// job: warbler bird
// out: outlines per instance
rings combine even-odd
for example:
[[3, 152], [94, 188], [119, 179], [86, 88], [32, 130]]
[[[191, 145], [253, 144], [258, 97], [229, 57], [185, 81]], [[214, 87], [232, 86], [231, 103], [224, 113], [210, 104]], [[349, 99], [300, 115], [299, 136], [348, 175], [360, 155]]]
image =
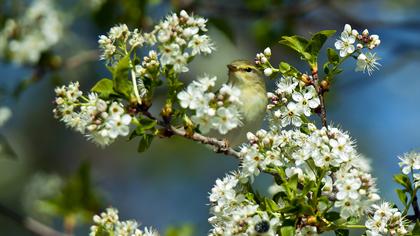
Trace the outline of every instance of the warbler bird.
[[239, 106], [239, 110], [242, 116], [242, 121], [243, 125], [228, 132], [224, 137], [228, 142], [229, 146], [234, 147], [246, 141], [246, 136], [247, 132], [255, 132], [261, 127], [265, 114], [267, 102], [266, 88], [263, 75], [255, 66], [252, 62], [244, 60], [236, 60], [227, 65], [229, 72], [228, 84], [239, 89], [241, 91], [240, 96], [241, 105]]

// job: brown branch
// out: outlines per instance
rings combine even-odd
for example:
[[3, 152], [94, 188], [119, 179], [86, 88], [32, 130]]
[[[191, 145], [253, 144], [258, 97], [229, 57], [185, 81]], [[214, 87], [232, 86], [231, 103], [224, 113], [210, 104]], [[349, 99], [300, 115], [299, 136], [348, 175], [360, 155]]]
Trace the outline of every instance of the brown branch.
[[202, 135], [198, 133], [194, 133], [190, 134], [183, 129], [180, 129], [173, 126], [170, 126], [170, 131], [171, 131], [176, 135], [189, 139], [205, 144], [213, 146], [215, 148], [215, 152], [220, 153], [221, 153], [235, 157], [237, 159], [241, 160], [242, 158], [240, 154], [236, 151], [228, 146], [228, 145], [227, 141], [223, 140], [219, 140], [215, 138]]
[[2, 215], [7, 218], [13, 221], [30, 232], [36, 235], [41, 236], [71, 236], [71, 234], [67, 234], [57, 231], [54, 229], [30, 217], [23, 216], [12, 210], [2, 204], [0, 204], [0, 215]]
[[220, 140], [216, 138], [212, 137], [208, 137], [201, 134], [195, 132], [191, 133], [187, 132], [185, 129], [177, 128], [169, 123], [170, 119], [165, 119], [169, 122], [159, 120], [148, 111], [148, 107], [139, 106], [140, 112], [147, 117], [151, 119], [156, 120], [158, 124], [167, 130], [169, 134], [168, 137], [172, 135], [176, 135], [195, 141], [199, 142], [203, 144], [211, 145], [216, 153], [223, 153], [223, 154], [235, 157], [237, 159], [241, 160], [242, 158], [240, 154], [228, 145], [228, 142], [225, 140]]
[[320, 100], [320, 105], [321, 119], [323, 127], [327, 128], [328, 130], [327, 120], [326, 109], [325, 105], [324, 94], [325, 90], [321, 87], [319, 83], [318, 68], [316, 65], [315, 67], [311, 68], [312, 76], [312, 83], [315, 88], [316, 91]]

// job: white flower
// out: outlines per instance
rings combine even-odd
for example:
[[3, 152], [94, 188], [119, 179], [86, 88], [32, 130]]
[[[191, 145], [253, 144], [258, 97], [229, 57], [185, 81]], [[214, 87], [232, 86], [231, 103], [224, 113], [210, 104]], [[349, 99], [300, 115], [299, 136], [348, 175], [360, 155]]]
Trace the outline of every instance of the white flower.
[[299, 92], [294, 92], [292, 95], [293, 100], [297, 102], [299, 106], [299, 110], [306, 116], [310, 116], [311, 114], [311, 109], [317, 108], [320, 105], [320, 101], [316, 94], [310, 90], [306, 91], [305, 90], [303, 94]]
[[350, 26], [346, 24], [346, 25], [343, 32], [342, 31], [341, 36], [339, 40], [338, 38], [335, 44], [335, 48], [340, 51], [340, 56], [343, 57], [348, 56], [346, 55], [351, 54], [354, 52], [355, 48], [353, 44], [355, 43], [356, 39], [356, 37], [352, 34]]
[[198, 78], [198, 81], [194, 81], [192, 82], [198, 86], [196, 87], [202, 91], [206, 91], [214, 87], [217, 79], [218, 78], [214, 76], [212, 77], [205, 75], [203, 76]]
[[116, 26], [115, 26], [111, 28], [108, 35], [111, 40], [116, 40], [120, 39], [125, 40], [127, 39], [130, 33], [126, 24], [121, 24]]
[[123, 116], [115, 115], [111, 116], [110, 120], [106, 123], [109, 127], [109, 136], [114, 139], [119, 136], [127, 136], [129, 133], [129, 125], [132, 119], [130, 115], [126, 114], [122, 115]]
[[338, 190], [338, 192], [336, 196], [338, 200], [343, 200], [349, 198], [354, 200], [359, 198], [359, 194], [358, 191], [362, 184], [359, 178], [348, 178], [343, 180], [336, 184], [336, 186]]
[[295, 103], [291, 102], [287, 104], [287, 107], [283, 107], [281, 108], [282, 116], [281, 121], [281, 125], [284, 127], [290, 124], [292, 124], [297, 127], [300, 127], [302, 123], [299, 112], [299, 108]]
[[389, 203], [385, 202], [380, 205], [375, 205], [377, 204], [372, 205], [371, 211], [373, 216], [369, 216], [365, 224], [366, 228], [368, 229], [367, 232], [368, 235], [387, 235], [388, 233], [391, 235], [404, 235], [408, 233], [408, 224], [402, 216], [402, 214], [397, 210], [399, 209], [393, 208]]
[[219, 107], [216, 112], [216, 116], [214, 120], [213, 126], [218, 129], [219, 133], [221, 134], [225, 134], [231, 130], [241, 125], [242, 125], [241, 119], [241, 115], [237, 109], [231, 108]]
[[375, 70], [376, 70], [380, 69], [377, 67], [381, 64], [377, 62], [380, 58], [375, 55], [377, 54], [368, 52], [369, 53], [364, 54], [362, 53], [358, 56], [357, 61], [356, 71], [363, 71], [364, 74], [367, 71], [369, 75]]
[[420, 154], [415, 152], [405, 153], [402, 157], [397, 157], [402, 161], [398, 163], [402, 169], [402, 172], [407, 175], [408, 174], [412, 172], [412, 170], [419, 170], [420, 168]]
[[202, 96], [200, 92], [200, 87], [196, 86], [189, 86], [188, 85], [187, 90], [182, 91], [177, 94], [177, 98], [179, 99], [181, 107], [186, 108], [195, 109], [197, 108], [196, 104], [197, 104], [195, 99], [200, 96]]
[[201, 53], [208, 54], [209, 54], [216, 49], [215, 48], [213, 44], [207, 35], [201, 35], [194, 34], [194, 35], [191, 40], [188, 44], [188, 47], [192, 49], [191, 55], [193, 56]]
[[215, 185], [212, 189], [209, 198], [210, 202], [217, 202], [218, 206], [222, 206], [229, 203], [229, 202], [234, 200], [236, 196], [236, 192], [234, 188], [235, 188], [239, 181], [237, 177], [232, 175], [227, 175], [223, 180], [219, 179], [217, 179]]
[[234, 103], [241, 104], [240, 97], [241, 92], [239, 88], [235, 87], [234, 87], [231, 85], [223, 84], [219, 91], [219, 94], [223, 95], [227, 95], [229, 101]]
[[185, 65], [187, 65], [187, 61], [189, 57], [188, 53], [181, 54], [175, 56], [177, 57], [174, 57], [173, 66], [175, 72], [180, 73], [188, 72], [189, 70], [189, 68]]
[[[158, 236], [160, 235], [158, 231], [157, 230], [150, 227], [149, 228], [147, 227], [144, 228], [144, 233], [142, 234], [137, 235], [140, 236]], [[137, 236], [136, 234], [135, 236]]]
[[279, 94], [285, 93], [287, 94], [291, 94], [297, 86], [298, 85], [298, 81], [297, 79], [293, 77], [288, 76], [286, 77], [282, 77], [277, 84], [277, 86], [276, 93]]

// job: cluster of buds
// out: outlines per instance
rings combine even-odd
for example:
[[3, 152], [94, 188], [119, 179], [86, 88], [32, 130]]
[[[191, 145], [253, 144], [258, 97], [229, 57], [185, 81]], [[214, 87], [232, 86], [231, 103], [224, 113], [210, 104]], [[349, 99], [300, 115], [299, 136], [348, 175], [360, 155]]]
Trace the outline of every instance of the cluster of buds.
[[[362, 33], [362, 34], [357, 35], [357, 39], [361, 42], [367, 46], [367, 48], [371, 50], [378, 46], [381, 42], [378, 35], [374, 34], [375, 35], [369, 35], [369, 32], [366, 28]], [[364, 46], [360, 43], [358, 43], [357, 46], [360, 50]]]
[[258, 53], [256, 56], [255, 60], [255, 64], [258, 66], [262, 66], [263, 69], [264, 67], [264, 75], [267, 76], [271, 76], [276, 69], [272, 67], [270, 63], [269, 64], [269, 60], [271, 56], [271, 50], [268, 46], [263, 52], [264, 53]]
[[144, 56], [141, 65], [136, 65], [135, 67], [136, 77], [141, 77], [156, 78], [159, 74], [159, 69], [160, 65], [156, 51], [153, 50], [149, 51], [149, 52], [148, 56]]

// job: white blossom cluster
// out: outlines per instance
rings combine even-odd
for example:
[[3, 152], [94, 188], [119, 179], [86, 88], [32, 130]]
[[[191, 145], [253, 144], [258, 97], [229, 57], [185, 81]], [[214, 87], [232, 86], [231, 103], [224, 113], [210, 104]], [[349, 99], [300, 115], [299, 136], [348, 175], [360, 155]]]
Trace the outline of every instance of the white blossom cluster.
[[85, 134], [88, 139], [101, 146], [109, 145], [112, 142], [119, 136], [125, 136], [129, 134], [129, 127], [132, 117], [126, 113], [122, 104], [115, 101], [114, 102], [102, 100], [96, 93], [90, 93], [86, 98], [79, 89], [79, 82], [71, 83], [67, 86], [63, 86], [55, 88], [56, 97], [55, 101], [56, 107], [54, 110], [55, 117], [59, 119], [69, 127], [83, 134]]
[[366, 228], [368, 229], [366, 232], [367, 236], [395, 235], [407, 235], [411, 229], [408, 223], [404, 218], [397, 208], [392, 207], [390, 203], [386, 202], [381, 203], [383, 204], [378, 205], [376, 204], [372, 205], [371, 213], [369, 215], [368, 219], [365, 224]]
[[[193, 56], [200, 54], [210, 54], [215, 48], [209, 36], [204, 33], [207, 32], [206, 24], [207, 20], [203, 18], [188, 15], [183, 9], [179, 15], [175, 13], [167, 16], [165, 20], [156, 25], [153, 31], [149, 33], [142, 33], [137, 29], [131, 32], [125, 24], [118, 25], [110, 29], [107, 36], [101, 35], [98, 42], [102, 51], [101, 59], [105, 60], [110, 64], [114, 63], [134, 48], [141, 47], [145, 44], [156, 47], [159, 60], [159, 64], [152, 64], [153, 68], [158, 65], [171, 67], [177, 73], [181, 73], [189, 71], [187, 65]], [[137, 70], [141, 72], [145, 65], [141, 65]]]
[[329, 127], [328, 132], [325, 127], [319, 130], [309, 123], [310, 135], [306, 135], [299, 130], [283, 130], [279, 132], [268, 132], [264, 130], [260, 130], [255, 134], [247, 134], [250, 144], [243, 147], [241, 151], [243, 158], [242, 169], [241, 174], [246, 177], [252, 177], [269, 168], [283, 168], [287, 177], [290, 178], [294, 175], [297, 175], [300, 182], [304, 185], [306, 181], [315, 181], [319, 173], [325, 173], [322, 179], [323, 185], [322, 191], [324, 195], [335, 199], [334, 206], [340, 209], [341, 217], [345, 219], [351, 216], [360, 217], [369, 206], [379, 199], [374, 178], [368, 173], [369, 169], [369, 164], [356, 152], [353, 142], [348, 135], [336, 128]]
[[402, 173], [409, 175], [411, 172], [414, 180], [415, 189], [416, 188], [420, 187], [420, 153], [415, 152], [411, 152], [405, 154], [401, 157], [398, 158], [402, 161], [398, 163], [402, 169]]
[[239, 109], [241, 102], [239, 99], [240, 93], [239, 89], [227, 84], [223, 85], [217, 93], [211, 91], [215, 85], [216, 77], [210, 77], [206, 75], [191, 83], [187, 87], [184, 91], [179, 92], [177, 96], [179, 100], [181, 107], [190, 109], [194, 111], [194, 115], [191, 116], [191, 120], [196, 124], [199, 125], [199, 128], [202, 133], [207, 133], [212, 129], [216, 130], [221, 134], [226, 134], [231, 130], [242, 125], [241, 116]]
[[38, 62], [42, 53], [50, 49], [60, 40], [63, 34], [63, 19], [62, 12], [57, 10], [55, 6], [55, 1], [49, 0], [33, 0], [30, 6], [16, 19], [7, 19], [3, 28], [0, 32], [0, 57], [7, 59], [18, 64], [34, 64]]
[[212, 189], [209, 197], [211, 206], [210, 211], [213, 215], [209, 220], [213, 227], [208, 235], [214, 236], [231, 235], [276, 235], [277, 228], [280, 224], [279, 218], [271, 215], [265, 211], [262, 211], [254, 201], [247, 199], [245, 195], [246, 191], [245, 187], [240, 183], [239, 179], [240, 177], [238, 173], [232, 173], [221, 179], [216, 180], [216, 184]]
[[[356, 69], [356, 71], [361, 71], [365, 72], [367, 71], [370, 76], [374, 70], [378, 70], [380, 65], [377, 60], [381, 59], [375, 55], [377, 54], [370, 52], [370, 51], [378, 46], [381, 42], [378, 35], [369, 35], [369, 32], [366, 28], [360, 35], [357, 30], [353, 29], [349, 24], [346, 24], [340, 38], [336, 40], [335, 47], [339, 51], [340, 57], [346, 57], [353, 54], [356, 51], [358, 51]], [[360, 51], [366, 47], [369, 51], [367, 52]], [[356, 42], [356, 46], [354, 45]]]
[[95, 215], [93, 218], [95, 225], [91, 226], [90, 231], [90, 236], [110, 235], [123, 236], [159, 236], [159, 233], [155, 229], [146, 227], [142, 230], [138, 228], [140, 226], [135, 220], [119, 221], [118, 210], [111, 208], [107, 208], [105, 212], [103, 212], [99, 215]]
[[274, 93], [268, 93], [268, 96], [271, 101], [267, 108], [270, 112], [270, 123], [278, 125], [279, 123], [281, 127], [285, 127], [291, 124], [294, 126], [299, 127], [303, 124], [302, 116], [308, 117], [313, 113], [311, 112], [321, 104], [313, 85], [307, 85], [296, 78], [289, 76], [281, 78], [278, 82]]
[[[247, 190], [242, 187], [241, 183], [252, 183], [253, 179], [261, 172], [284, 171], [287, 182], [296, 175], [300, 185], [305, 186], [312, 182], [321, 182], [321, 195], [326, 197], [329, 202], [323, 202], [318, 205], [319, 210], [337, 210], [343, 220], [354, 219], [360, 219], [380, 197], [379, 197], [374, 178], [369, 173], [369, 163], [356, 152], [354, 143], [347, 134], [338, 129], [333, 127], [318, 129], [312, 124], [308, 123], [306, 128], [308, 133], [304, 133], [300, 130], [284, 130], [274, 129], [270, 131], [260, 130], [254, 134], [248, 133], [247, 137], [250, 142], [241, 148], [242, 164], [239, 172], [228, 176], [223, 179], [218, 179], [210, 194], [211, 210], [212, 215], [209, 220], [214, 227], [212, 231], [213, 235], [242, 235], [236, 232], [245, 233], [249, 225], [256, 225], [251, 216], [257, 211], [259, 206], [245, 197]], [[269, 215], [273, 213], [261, 212], [259, 218], [267, 214], [263, 221], [269, 225], [277, 225], [284, 220], [280, 215]], [[303, 225], [297, 228], [296, 235], [317, 234], [317, 228], [309, 225]], [[271, 188], [271, 194], [287, 191], [278, 185]], [[277, 203], [280, 210], [284, 205], [285, 199], [280, 198]], [[274, 231], [265, 235], [276, 235]]]

